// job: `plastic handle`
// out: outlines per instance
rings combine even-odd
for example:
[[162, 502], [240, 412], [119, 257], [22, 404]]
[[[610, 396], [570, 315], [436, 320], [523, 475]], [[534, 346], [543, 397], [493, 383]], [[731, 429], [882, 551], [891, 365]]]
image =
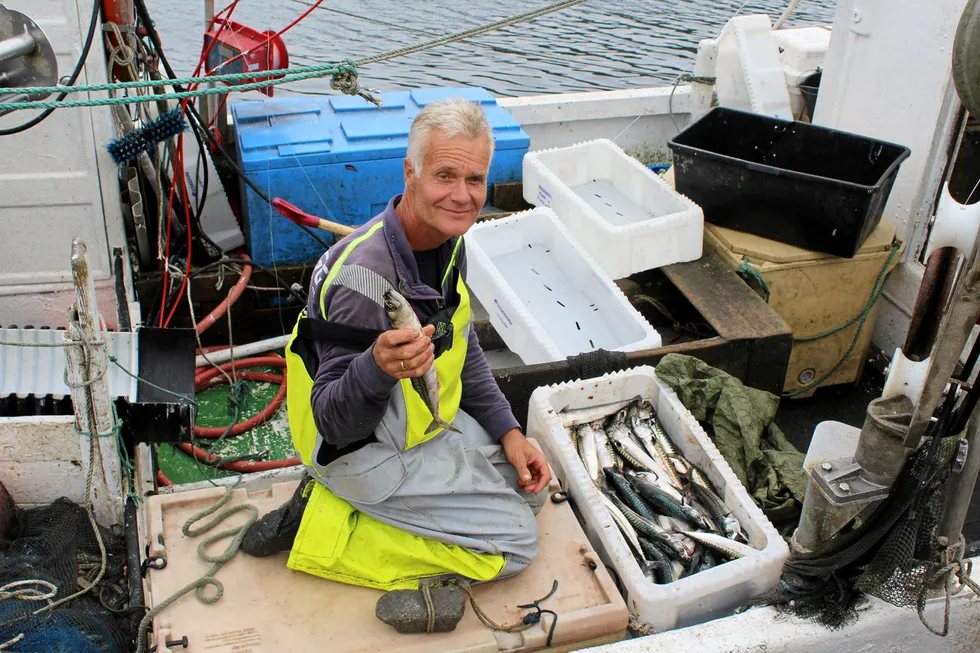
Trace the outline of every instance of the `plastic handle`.
[[272, 206], [285, 217], [296, 224], [318, 229], [320, 219], [301, 210], [294, 205], [280, 198], [274, 198], [272, 201]]

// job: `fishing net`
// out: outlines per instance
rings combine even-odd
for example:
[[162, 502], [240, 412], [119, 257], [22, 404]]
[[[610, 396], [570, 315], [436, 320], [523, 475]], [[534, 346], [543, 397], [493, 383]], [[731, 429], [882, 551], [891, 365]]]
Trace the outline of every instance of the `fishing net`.
[[120, 653], [130, 650], [133, 616], [127, 608], [128, 594], [125, 576], [125, 546], [105, 530], [100, 531], [106, 550], [106, 569], [98, 586], [81, 596], [50, 609], [35, 613], [46, 606], [92, 585], [102, 566], [102, 556], [86, 510], [63, 497], [49, 506], [18, 512], [13, 525], [0, 545], [0, 649], [13, 652], [88, 653]]
[[767, 596], [752, 602], [753, 605], [776, 605], [785, 611], [804, 618], [811, 618], [831, 628], [839, 629], [857, 617], [856, 605], [864, 594], [874, 596], [900, 607], [916, 607], [921, 613], [929, 585], [941, 576], [944, 552], [937, 537], [937, 529], [945, 498], [946, 482], [960, 435], [940, 439], [932, 446], [924, 446], [909, 459], [891, 494], [866, 520], [831, 540], [821, 549], [805, 555], [793, 554], [786, 562], [779, 587]]

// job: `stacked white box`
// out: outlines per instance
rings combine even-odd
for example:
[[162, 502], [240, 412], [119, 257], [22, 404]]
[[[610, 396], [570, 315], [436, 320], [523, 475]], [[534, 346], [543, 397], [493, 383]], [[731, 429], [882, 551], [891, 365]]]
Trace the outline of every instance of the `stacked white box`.
[[490, 321], [507, 346], [527, 364], [564, 360], [569, 356], [598, 349], [613, 351], [645, 350], [661, 346], [660, 336], [630, 303], [614, 283], [571, 235], [550, 208], [538, 208], [497, 220], [491, 220], [475, 225], [465, 237], [468, 266], [467, 283], [489, 315]]
[[565, 147], [531, 152], [525, 155], [523, 165], [524, 199], [533, 204], [552, 208], [574, 236], [613, 279], [620, 279], [634, 273], [666, 265], [700, 258], [702, 251], [703, 214], [699, 206], [673, 189], [656, 174], [607, 139], [599, 139]]
[[[584, 521], [585, 532], [604, 560], [616, 569], [626, 593], [628, 606], [641, 622], [651, 625], [658, 632], [689, 626], [723, 616], [752, 598], [776, 586], [789, 548], [753, 501], [702, 428], [672, 390], [657, 379], [654, 368], [643, 366], [593, 379], [536, 388], [531, 397], [528, 418], [528, 435], [540, 443], [563, 487], [570, 495]], [[593, 406], [630, 398], [640, 394], [653, 404], [664, 427], [681, 454], [702, 469], [741, 524], [757, 553], [698, 573], [666, 585], [658, 585], [646, 579], [622, 535], [601, 501], [599, 492], [589, 479], [558, 413], [563, 409]]]

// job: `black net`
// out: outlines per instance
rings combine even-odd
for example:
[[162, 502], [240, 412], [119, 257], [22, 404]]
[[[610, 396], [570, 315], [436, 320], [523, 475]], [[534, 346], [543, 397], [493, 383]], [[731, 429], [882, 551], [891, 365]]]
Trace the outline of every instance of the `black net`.
[[945, 496], [946, 481], [959, 438], [955, 436], [939, 440], [934, 447], [924, 447], [911, 456], [888, 498], [864, 521], [834, 538], [821, 549], [808, 554], [792, 554], [785, 564], [779, 587], [768, 595], [753, 601], [750, 605], [775, 605], [797, 616], [814, 619], [828, 627], [839, 629], [857, 617], [856, 604], [865, 593], [903, 607], [920, 607], [926, 585], [941, 565], [941, 553], [936, 532]]
[[[125, 576], [125, 548], [123, 543], [105, 530], [100, 531], [106, 550], [106, 570], [98, 586], [91, 588], [102, 566], [102, 555], [85, 508], [63, 498], [48, 506], [19, 512], [0, 547], [0, 645], [6, 644], [5, 651], [22, 652], [122, 653], [131, 649], [133, 613], [128, 609], [128, 594]], [[11, 594], [26, 588], [39, 592], [54, 591], [52, 599], [30, 600]], [[84, 587], [92, 590], [53, 609], [34, 614], [49, 603], [72, 595]], [[24, 586], [21, 581], [35, 581]]]

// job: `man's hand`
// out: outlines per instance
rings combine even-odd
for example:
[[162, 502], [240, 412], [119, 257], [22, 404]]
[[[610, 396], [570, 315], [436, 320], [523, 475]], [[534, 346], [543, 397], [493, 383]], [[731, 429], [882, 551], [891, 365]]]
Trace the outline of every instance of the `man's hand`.
[[549, 485], [551, 475], [545, 455], [530, 443], [518, 429], [513, 429], [502, 436], [500, 442], [508, 459], [518, 472], [518, 482], [524, 491], [533, 494], [537, 494]]
[[423, 327], [422, 337], [413, 328], [394, 329], [383, 332], [374, 344], [373, 355], [375, 362], [382, 371], [396, 379], [419, 377], [427, 371], [434, 361], [434, 346], [430, 340], [435, 328], [434, 324]]

